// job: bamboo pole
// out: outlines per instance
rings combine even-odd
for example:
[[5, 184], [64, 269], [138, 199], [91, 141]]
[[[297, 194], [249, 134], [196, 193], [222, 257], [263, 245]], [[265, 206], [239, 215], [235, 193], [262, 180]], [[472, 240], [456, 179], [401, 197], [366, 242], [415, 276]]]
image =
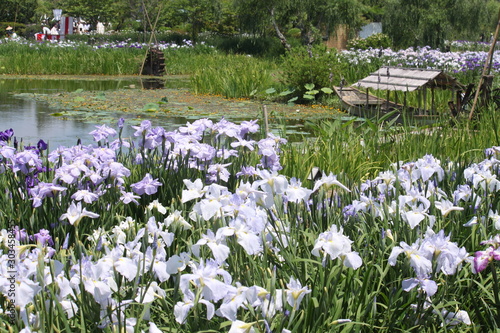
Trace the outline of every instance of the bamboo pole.
[[263, 115], [264, 119], [265, 131], [266, 137], [268, 136], [269, 132], [268, 114], [267, 109], [267, 105], [264, 104], [263, 107]]
[[500, 10], [499, 8], [498, 20], [493, 40], [486, 60], [484, 65], [483, 72], [480, 79], [478, 87], [477, 87], [473, 103], [471, 110], [469, 114], [469, 121], [471, 121], [474, 113], [475, 108], [477, 104], [480, 92], [480, 90], [484, 82], [484, 77], [488, 75], [489, 75], [491, 68], [491, 62], [499, 32], [500, 28]]
[[[147, 12], [144, 0], [142, 1], [144, 12], [151, 29], [151, 35], [149, 41], [149, 45], [150, 45], [153, 39], [154, 38], [157, 44], [155, 33], [156, 26], [158, 22], [160, 13], [162, 8], [162, 4], [161, 3], [155, 20], [154, 25], [152, 25]], [[139, 75], [142, 75], [147, 58], [149, 50], [149, 46], [146, 48], [146, 52], [144, 56]]]

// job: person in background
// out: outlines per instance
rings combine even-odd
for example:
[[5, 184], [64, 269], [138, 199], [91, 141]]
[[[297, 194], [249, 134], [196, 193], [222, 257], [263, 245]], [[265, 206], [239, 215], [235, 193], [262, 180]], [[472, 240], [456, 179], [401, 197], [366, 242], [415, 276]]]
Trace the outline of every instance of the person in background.
[[55, 24], [50, 31], [50, 34], [53, 35], [59, 35], [59, 30], [57, 26], [57, 24]]
[[105, 27], [103, 23], [102, 22], [98, 22], [96, 28], [98, 34], [104, 34], [105, 32]]
[[6, 29], [6, 34], [7, 38], [12, 38], [16, 37], [14, 35], [15, 33], [13, 32], [13, 28], [10, 26], [9, 25]]
[[42, 31], [42, 33], [46, 35], [50, 34], [51, 30], [46, 26], [44, 24]]

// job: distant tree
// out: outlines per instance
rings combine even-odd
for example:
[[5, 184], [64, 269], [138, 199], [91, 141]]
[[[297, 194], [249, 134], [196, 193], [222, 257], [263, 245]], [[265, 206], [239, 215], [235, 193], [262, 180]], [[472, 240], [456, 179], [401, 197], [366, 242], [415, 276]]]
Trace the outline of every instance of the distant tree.
[[381, 22], [385, 9], [385, 1], [387, 0], [360, 0], [362, 7], [361, 9], [363, 18], [368, 22]]
[[59, 0], [58, 5], [63, 11], [63, 15], [67, 15], [75, 17], [80, 17], [84, 19], [91, 24], [91, 27], [95, 29], [98, 21], [104, 22], [108, 22], [115, 16], [113, 11], [115, 0]]
[[[449, 38], [465, 40], [479, 40], [482, 33], [489, 38], [489, 34], [495, 31], [496, 25], [498, 21], [498, 11], [500, 4], [499, 0], [469, 0], [467, 1], [457, 1], [450, 10], [450, 21], [452, 28], [449, 35]], [[490, 39], [486, 38], [486, 42]]]
[[198, 35], [204, 31], [213, 31], [214, 27], [220, 22], [221, 18], [222, 6], [221, 1], [217, 0], [170, 0], [166, 9], [165, 19], [165, 23], [171, 26], [180, 26], [184, 24], [186, 29], [189, 31], [191, 39], [195, 44], [198, 40]]
[[340, 24], [345, 24], [356, 29], [361, 23], [361, 4], [356, 0], [312, 0], [308, 1], [298, 0], [235, 0], [238, 14], [244, 29], [250, 27], [256, 30], [263, 30], [264, 26], [268, 32], [271, 27], [280, 39], [286, 48], [291, 48], [285, 33], [292, 29], [299, 29], [302, 43], [309, 46], [316, 42], [320, 41], [323, 37], [333, 31]]
[[114, 1], [111, 6], [110, 16], [109, 18], [115, 30], [121, 30], [127, 27], [136, 27], [141, 26], [144, 30], [144, 6], [148, 9], [155, 5], [149, 6], [149, 1], [144, 2], [144, 3], [140, 0], [121, 0], [119, 1]]
[[7, 22], [14, 22], [26, 24], [33, 22], [36, 8], [36, 4], [37, 0], [0, 0], [0, 21]]
[[395, 46], [403, 48], [411, 46], [430, 46], [434, 48], [443, 48], [445, 40], [452, 38], [472, 38], [477, 39], [484, 30], [494, 29], [498, 10], [491, 10], [498, 7], [500, 2], [492, 0], [387, 0], [383, 18], [383, 31], [392, 38]]

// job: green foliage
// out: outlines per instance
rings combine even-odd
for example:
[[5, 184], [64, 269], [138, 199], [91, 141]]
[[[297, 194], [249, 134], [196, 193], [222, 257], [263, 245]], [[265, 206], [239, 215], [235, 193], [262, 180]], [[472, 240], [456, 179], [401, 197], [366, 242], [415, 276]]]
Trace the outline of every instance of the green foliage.
[[27, 25], [24, 30], [19, 34], [23, 37], [27, 39], [33, 39], [35, 38], [35, 34], [40, 33], [43, 31], [41, 25], [36, 25], [32, 24], [34, 25]]
[[378, 33], [370, 36], [364, 39], [360, 39], [360, 38], [349, 40], [347, 46], [347, 50], [352, 48], [357, 49], [361, 49], [365, 50], [371, 48], [375, 49], [376, 48], [391, 48], [391, 41], [388, 35], [382, 33]]
[[274, 65], [269, 62], [264, 62], [258, 59], [251, 57], [240, 55], [229, 56], [225, 55], [219, 55], [204, 59], [203, 64], [194, 74], [191, 79], [193, 89], [195, 93], [220, 94], [227, 98], [252, 97], [258, 92], [264, 90], [273, 84], [273, 80], [271, 74], [274, 69]]
[[300, 38], [302, 45], [311, 45], [322, 40], [325, 31], [334, 31], [339, 24], [345, 24], [354, 29], [360, 28], [361, 22], [361, 8], [360, 3], [356, 0], [330, 0], [326, 1], [322, 0], [303, 1], [291, 0], [240, 0], [235, 2], [237, 7], [237, 11], [243, 27], [246, 31], [262, 35], [272, 33], [277, 35], [279, 30], [284, 36], [287, 31]]
[[498, 21], [498, 14], [500, 6], [500, 2], [493, 0], [469, 0], [467, 1], [458, 1], [453, 3], [449, 10], [450, 13], [448, 18], [452, 27], [447, 39], [452, 40], [472, 40], [470, 41], [480, 40], [480, 35], [483, 34], [486, 38], [487, 42], [490, 33], [494, 32]]
[[83, 18], [89, 22], [94, 30], [98, 21], [105, 22], [110, 21], [114, 14], [113, 13], [114, 9], [113, 6], [114, 0], [61, 0], [58, 4], [63, 11], [64, 15]]
[[36, 48], [26, 45], [13, 42], [0, 46], [0, 63], [9, 64], [0, 69], [0, 74], [15, 74], [19, 75], [30, 74], [40, 75], [55, 74], [78, 75], [103, 75], [101, 74], [114, 75], [137, 74], [140, 69], [140, 65], [144, 55], [144, 50], [134, 48], [118, 49], [102, 48], [97, 50], [87, 45], [81, 45], [74, 48], [56, 48], [49, 45], [41, 44]]
[[362, 9], [363, 17], [369, 22], [381, 22], [384, 12], [384, 8], [385, 0], [360, 0], [363, 6]]
[[200, 33], [206, 31], [216, 31], [220, 25], [223, 8], [220, 1], [206, 0], [174, 0], [169, 2], [169, 4], [165, 9], [165, 18], [168, 25], [172, 27], [176, 27], [183, 26], [189, 32], [190, 38], [194, 43], [197, 43]]
[[384, 30], [391, 38], [396, 47], [405, 48], [411, 46], [430, 46], [434, 48], [443, 48], [445, 40], [454, 39], [478, 39], [482, 32], [487, 34], [495, 28], [498, 19], [497, 15], [500, 4], [496, 1], [482, 0], [463, 0], [457, 1], [439, 0], [408, 1], [404, 0], [388, 0], [385, 7], [384, 22]]
[[36, 6], [37, 0], [2, 0], [0, 7], [0, 22], [8, 22], [25, 23], [23, 24], [31, 23], [34, 17], [35, 13]]
[[274, 37], [261, 37], [235, 36], [226, 36], [214, 35], [203, 38], [204, 41], [222, 51], [227, 53], [248, 55], [271, 58], [277, 58], [285, 53], [281, 45], [278, 39]]
[[185, 48], [164, 50], [166, 65], [166, 72], [173, 75], [184, 74], [193, 74], [202, 69], [210, 58], [219, 56], [219, 52], [214, 48], [200, 44], [199, 44], [192, 48]]
[[[410, 126], [388, 126], [373, 120], [330, 121], [308, 122], [306, 126], [313, 132], [314, 141], [304, 140], [304, 143], [286, 147], [284, 151], [284, 173], [288, 175], [294, 174], [298, 177], [306, 178], [310, 170], [299, 167], [305, 163], [299, 161], [308, 161], [308, 165], [318, 167], [323, 170], [339, 175], [349, 175], [347, 182], [356, 182], [376, 177], [379, 171], [389, 169], [391, 164], [403, 161], [413, 161], [427, 154], [431, 154], [442, 161], [453, 161], [460, 163], [465, 160], [479, 160], [484, 157], [483, 148], [500, 143], [497, 137], [499, 123], [495, 119], [495, 110], [485, 108], [479, 121], [473, 126], [465, 122], [459, 121], [451, 126], [449, 122], [442, 123], [440, 127], [433, 127], [417, 129]], [[297, 175], [300, 169], [301, 174]]]
[[[337, 56], [337, 51], [333, 49], [328, 50], [323, 46], [315, 46], [309, 51], [305, 47], [294, 49], [283, 57], [282, 70], [280, 80], [284, 85], [295, 89], [296, 95], [302, 98], [308, 90], [306, 86], [312, 84], [316, 87], [331, 87], [337, 82], [339, 82], [343, 66]], [[321, 97], [321, 93], [316, 97]]]

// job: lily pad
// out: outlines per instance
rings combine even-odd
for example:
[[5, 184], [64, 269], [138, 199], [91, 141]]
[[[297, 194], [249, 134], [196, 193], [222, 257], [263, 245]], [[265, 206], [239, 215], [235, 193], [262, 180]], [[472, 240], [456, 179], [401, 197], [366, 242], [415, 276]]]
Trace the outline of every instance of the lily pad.
[[104, 93], [102, 92], [101, 92], [97, 94], [94, 98], [98, 100], [106, 100], [106, 97]]
[[[99, 91], [85, 91], [78, 95], [71, 93], [61, 93], [44, 95], [38, 94], [28, 97], [47, 102], [59, 116], [70, 117], [86, 122], [101, 123], [106, 122], [115, 123], [117, 118], [136, 119], [138, 123], [148, 118], [155, 118], [163, 125], [172, 123], [178, 118], [194, 120], [207, 117], [216, 120], [222, 117], [236, 121], [261, 118], [263, 101], [252, 99], [229, 99], [211, 95], [197, 95], [190, 92], [186, 89], [178, 88], [174, 89], [142, 90], [122, 89], [105, 91], [105, 102], [98, 99]], [[294, 104], [298, 99], [290, 96], [289, 104], [266, 102], [267, 110], [272, 117], [271, 122], [276, 118], [282, 120], [293, 119], [302, 122], [306, 120], [332, 118], [336, 118], [347, 115], [333, 108], [320, 108]], [[167, 100], [168, 104], [160, 103]]]
[[142, 109], [142, 111], [149, 112], [154, 112], [158, 111], [159, 107], [160, 106], [156, 103], [147, 103]]

